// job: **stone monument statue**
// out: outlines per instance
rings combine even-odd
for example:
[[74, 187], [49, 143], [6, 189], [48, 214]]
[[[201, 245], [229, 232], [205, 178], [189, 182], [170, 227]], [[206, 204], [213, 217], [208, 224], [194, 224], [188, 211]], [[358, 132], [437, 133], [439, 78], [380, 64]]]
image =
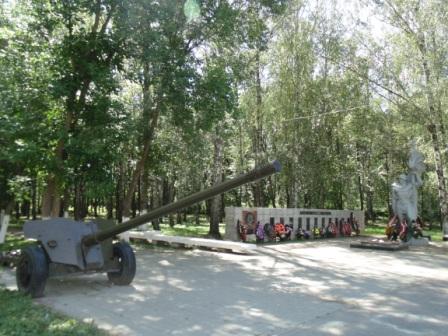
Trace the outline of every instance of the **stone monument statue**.
[[408, 175], [403, 174], [399, 176], [399, 181], [392, 183], [392, 207], [394, 214], [398, 216], [401, 222], [404, 218], [408, 224], [409, 232], [412, 232], [412, 225], [416, 222], [418, 214], [417, 207], [418, 197], [417, 190], [422, 184], [421, 174], [425, 171], [424, 157], [421, 153], [417, 151], [415, 141], [412, 141], [411, 148], [408, 164]]

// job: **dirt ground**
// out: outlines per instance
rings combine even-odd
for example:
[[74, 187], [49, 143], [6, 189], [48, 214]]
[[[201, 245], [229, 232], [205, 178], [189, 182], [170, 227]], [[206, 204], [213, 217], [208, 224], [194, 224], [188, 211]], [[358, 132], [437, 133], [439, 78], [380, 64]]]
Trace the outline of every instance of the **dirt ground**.
[[[349, 239], [294, 243], [261, 247], [252, 256], [196, 250], [168, 249], [146, 250], [140, 249], [136, 251], [138, 267], [136, 278], [130, 287], [111, 286], [103, 274], [49, 279], [45, 296], [37, 301], [84, 321], [91, 321], [115, 335], [239, 335], [283, 335], [375, 335], [446, 335], [448, 327], [448, 247], [414, 247], [407, 251], [393, 252], [349, 249]], [[3, 270], [0, 274], [0, 284], [15, 288], [13, 271]]]

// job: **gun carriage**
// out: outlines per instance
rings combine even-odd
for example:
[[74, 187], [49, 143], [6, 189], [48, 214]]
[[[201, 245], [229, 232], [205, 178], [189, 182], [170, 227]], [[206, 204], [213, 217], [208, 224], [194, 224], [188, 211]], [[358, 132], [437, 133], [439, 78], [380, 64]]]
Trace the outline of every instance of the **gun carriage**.
[[133, 281], [136, 271], [136, 261], [134, 253], [131, 247], [128, 243], [121, 241], [114, 242], [114, 238], [122, 233], [161, 217], [215, 196], [247, 183], [252, 182], [280, 171], [281, 165], [277, 160], [269, 164], [258, 168], [227, 181], [221, 183], [172, 203], [153, 210], [147, 213], [117, 225], [110, 226], [103, 220], [96, 220], [89, 222], [83, 222], [62, 218], [26, 222], [24, 226], [25, 237], [34, 239], [38, 241], [38, 245], [23, 249], [16, 269], [16, 278], [18, 289], [23, 292], [35, 297], [43, 296], [47, 279], [50, 276], [80, 272], [86, 273], [93, 272], [106, 272], [109, 280], [116, 285], [128, 285]]

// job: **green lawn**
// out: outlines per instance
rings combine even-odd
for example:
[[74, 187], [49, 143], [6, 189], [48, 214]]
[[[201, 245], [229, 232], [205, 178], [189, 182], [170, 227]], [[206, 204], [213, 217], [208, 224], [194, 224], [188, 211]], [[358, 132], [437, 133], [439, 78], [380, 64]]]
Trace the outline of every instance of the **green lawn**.
[[[194, 224], [192, 216], [186, 223], [178, 224], [172, 227], [165, 222], [169, 221], [166, 219], [164, 224], [160, 224], [161, 232], [167, 235], [171, 235], [203, 238], [207, 236], [209, 229], [209, 223], [203, 215], [199, 225]], [[20, 233], [8, 233], [4, 244], [0, 244], [0, 251], [8, 251], [22, 248], [35, 242], [30, 241], [26, 241]], [[382, 224], [368, 224], [362, 234], [365, 235], [380, 235], [385, 236], [385, 229], [386, 223]], [[433, 241], [442, 241], [442, 232], [438, 227], [431, 230], [424, 230], [424, 235], [430, 235]], [[220, 232], [223, 237], [225, 231], [225, 224], [220, 224]]]
[[[177, 224], [173, 227], [171, 227], [167, 224], [161, 224], [161, 231], [163, 234], [190, 237], [194, 237], [203, 238], [207, 236], [209, 229], [209, 224], [202, 221], [200, 225], [196, 225], [191, 223], [183, 224]], [[31, 240], [26, 240], [22, 234], [18, 232], [12, 233], [8, 232], [6, 236], [6, 240], [4, 244], [0, 244], [0, 252], [4, 251], [8, 251], [20, 249], [30, 245], [37, 244]], [[225, 225], [220, 223], [220, 230], [222, 236], [225, 232]]]
[[[381, 235], [385, 237], [385, 230], [386, 224], [381, 225], [377, 224], [376, 224], [367, 225], [365, 229], [362, 233], [364, 235]], [[423, 233], [424, 236], [430, 235], [432, 241], [442, 241], [442, 232], [439, 228], [435, 229], [430, 230], [424, 230]]]
[[[190, 237], [206, 237], [209, 231], [209, 223], [201, 223], [200, 225], [196, 225], [191, 223], [186, 224], [177, 224], [173, 227], [171, 227], [167, 224], [160, 225], [161, 229], [161, 232], [167, 235], [185, 236]], [[225, 224], [220, 224], [220, 232], [223, 236], [225, 232]]]
[[59, 335], [63, 336], [78, 335], [90, 335], [94, 336], [101, 335], [107, 335], [107, 333], [99, 330], [92, 324], [83, 323], [71, 318], [55, 312], [46, 307], [34, 303], [32, 299], [19, 293], [0, 288], [0, 336], [20, 336]]
[[21, 249], [27, 246], [35, 244], [35, 242], [34, 241], [26, 240], [22, 234], [17, 233], [11, 234], [13, 233], [7, 233], [5, 241], [3, 244], [0, 244], [0, 252], [5, 251], [9, 251], [19, 249]]

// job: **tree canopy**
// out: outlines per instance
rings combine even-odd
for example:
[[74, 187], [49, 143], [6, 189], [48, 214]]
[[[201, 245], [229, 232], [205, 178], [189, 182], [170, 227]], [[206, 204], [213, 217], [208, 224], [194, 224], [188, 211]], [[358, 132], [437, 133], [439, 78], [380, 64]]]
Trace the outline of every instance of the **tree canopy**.
[[177, 1], [119, 0], [29, 1], [3, 1], [0, 5], [0, 202], [0, 208], [31, 216], [59, 216], [69, 210], [77, 219], [100, 215], [101, 209], [111, 218], [129, 217], [171, 201], [269, 160], [279, 159], [285, 168], [281, 174], [241, 188], [188, 211], [197, 214], [205, 212], [211, 217], [211, 234], [216, 236], [223, 205], [272, 206], [324, 208], [357, 208], [365, 210], [369, 219], [390, 213], [390, 185], [406, 167], [410, 140], [416, 140], [428, 163], [419, 205], [423, 219], [448, 223], [447, 163], [448, 157], [447, 112], [448, 56], [448, 3], [435, 0], [370, 0], [346, 2], [343, 9], [341, 1], [287, 0], [226, 1], [196, 0]]

